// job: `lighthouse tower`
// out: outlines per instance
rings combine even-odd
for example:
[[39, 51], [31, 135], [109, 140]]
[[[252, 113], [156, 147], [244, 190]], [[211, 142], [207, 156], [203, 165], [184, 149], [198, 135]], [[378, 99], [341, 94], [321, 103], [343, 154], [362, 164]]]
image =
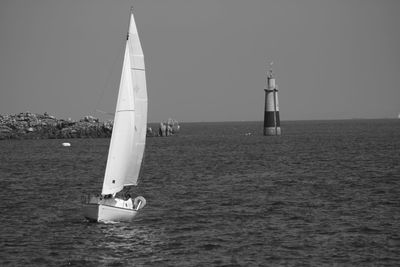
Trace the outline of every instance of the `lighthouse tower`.
[[268, 74], [267, 72], [266, 88], [265, 91], [265, 102], [264, 125], [264, 136], [270, 136], [281, 135], [280, 119], [279, 114], [278, 90], [274, 76], [271, 67]]

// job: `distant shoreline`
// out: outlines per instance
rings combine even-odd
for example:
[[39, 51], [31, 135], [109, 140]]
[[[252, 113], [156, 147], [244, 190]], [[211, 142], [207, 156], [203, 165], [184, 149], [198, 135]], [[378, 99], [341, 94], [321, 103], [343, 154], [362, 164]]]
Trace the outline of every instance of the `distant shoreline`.
[[[49, 113], [40, 114], [28, 112], [22, 112], [18, 114], [0, 114], [0, 140], [13, 139], [63, 139], [86, 138], [110, 138], [112, 133], [113, 125], [113, 120], [110, 120], [102, 122], [98, 118], [91, 116], [85, 116], [78, 121], [68, 119], [68, 120], [56, 118], [57, 117], [47, 114]], [[179, 123], [175, 120], [169, 119], [165, 122], [156, 124], [156, 123], [148, 124], [147, 133], [147, 137], [170, 136], [179, 133]], [[150, 125], [155, 126], [153, 131], [150, 126]], [[156, 130], [157, 124], [161, 127]]]
[[27, 112], [23, 112], [18, 114], [14, 114], [0, 115], [0, 140], [9, 139], [60, 139], [83, 138], [106, 138], [111, 136], [112, 130], [112, 121], [100, 122], [97, 118], [90, 116], [86, 116], [79, 120], [80, 121], [59, 119], [47, 113], [41, 114]]
[[[113, 121], [109, 120], [103, 122], [92, 116], [85, 116], [78, 121], [69, 119], [60, 119], [47, 113], [41, 114], [26, 112], [22, 112], [18, 114], [0, 114], [0, 140], [11, 139], [63, 139], [86, 138], [110, 138], [112, 133]], [[396, 118], [351, 118], [347, 119], [329, 119], [307, 120], [282, 120], [281, 123], [290, 122], [294, 122], [299, 123], [309, 121], [322, 122], [322, 121], [377, 120], [399, 120]], [[164, 136], [156, 129], [161, 123], [152, 122], [148, 123], [147, 136], [149, 137]], [[245, 121], [212, 121], [210, 122], [204, 121], [198, 121], [196, 122], [181, 122], [184, 124], [203, 124], [238, 123]], [[172, 121], [171, 126], [171, 136], [179, 132], [179, 125], [176, 120], [169, 119], [165, 124], [168, 125], [169, 121]], [[246, 121], [247, 122], [258, 122], [262, 125], [262, 121]], [[151, 130], [152, 126], [155, 131]]]

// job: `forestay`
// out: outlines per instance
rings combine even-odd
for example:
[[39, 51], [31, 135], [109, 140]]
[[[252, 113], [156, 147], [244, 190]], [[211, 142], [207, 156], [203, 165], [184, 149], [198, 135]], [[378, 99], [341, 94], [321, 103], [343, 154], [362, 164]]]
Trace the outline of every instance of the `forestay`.
[[136, 185], [138, 178], [144, 152], [146, 135], [147, 115], [147, 93], [145, 73], [145, 67], [142, 48], [140, 42], [135, 22], [132, 11], [131, 14], [129, 31], [125, 49], [124, 59], [114, 122], [103, 186], [102, 194], [113, 194], [122, 190], [124, 186], [131, 185]]

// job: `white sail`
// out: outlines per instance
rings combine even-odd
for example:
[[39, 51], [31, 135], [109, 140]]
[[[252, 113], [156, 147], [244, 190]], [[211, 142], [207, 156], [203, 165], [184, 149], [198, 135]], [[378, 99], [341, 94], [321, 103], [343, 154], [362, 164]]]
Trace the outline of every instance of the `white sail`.
[[147, 115], [147, 93], [145, 73], [145, 68], [143, 54], [133, 14], [131, 12], [129, 31], [125, 49], [124, 61], [122, 71], [113, 128], [103, 186], [102, 195], [117, 193], [127, 185], [136, 185], [138, 178], [144, 152], [146, 135]]

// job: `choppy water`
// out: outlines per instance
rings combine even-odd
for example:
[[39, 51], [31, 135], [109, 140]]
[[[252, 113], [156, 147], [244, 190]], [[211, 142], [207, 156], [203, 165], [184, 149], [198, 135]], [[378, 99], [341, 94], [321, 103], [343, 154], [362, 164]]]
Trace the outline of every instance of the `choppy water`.
[[362, 266], [375, 265], [395, 266], [400, 264], [400, 120], [348, 120], [342, 121], [282, 122], [283, 137], [262, 137], [262, 123], [256, 122], [181, 124], [181, 135], [168, 138], [148, 138], [143, 173], [137, 192], [146, 197], [148, 204], [133, 223], [105, 224], [87, 223], [81, 215], [80, 197], [83, 193], [100, 191], [107, 154], [109, 139], [89, 139], [69, 140], [71, 147], [61, 147], [62, 140], [0, 141], [0, 266], [211, 266], [342, 265]]

